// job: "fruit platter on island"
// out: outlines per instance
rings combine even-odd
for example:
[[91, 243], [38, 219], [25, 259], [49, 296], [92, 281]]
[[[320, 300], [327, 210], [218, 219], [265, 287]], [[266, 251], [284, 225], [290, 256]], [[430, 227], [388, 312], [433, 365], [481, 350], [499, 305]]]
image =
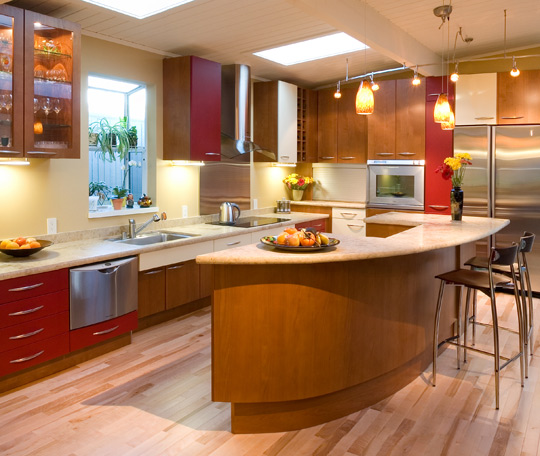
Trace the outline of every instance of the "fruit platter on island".
[[271, 246], [281, 250], [298, 251], [311, 251], [320, 250], [338, 245], [340, 241], [337, 239], [329, 237], [313, 228], [307, 228], [297, 229], [292, 227], [286, 229], [280, 234], [277, 236], [266, 236], [261, 238], [261, 242], [265, 245]]
[[45, 240], [38, 240], [32, 237], [24, 238], [26, 237], [17, 237], [19, 238], [5, 239], [0, 242], [0, 252], [9, 255], [17, 257], [22, 257], [29, 256], [53, 244], [51, 241]]

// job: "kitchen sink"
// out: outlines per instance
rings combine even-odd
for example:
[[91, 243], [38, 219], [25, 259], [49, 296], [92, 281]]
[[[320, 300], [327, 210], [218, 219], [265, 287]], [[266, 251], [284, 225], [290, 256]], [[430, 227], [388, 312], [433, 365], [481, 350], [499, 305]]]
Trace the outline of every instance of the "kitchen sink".
[[147, 245], [183, 239], [199, 236], [198, 234], [190, 234], [160, 231], [151, 232], [136, 236], [135, 238], [128, 238], [124, 239], [120, 238], [116, 238], [108, 239], [110, 241], [134, 245]]

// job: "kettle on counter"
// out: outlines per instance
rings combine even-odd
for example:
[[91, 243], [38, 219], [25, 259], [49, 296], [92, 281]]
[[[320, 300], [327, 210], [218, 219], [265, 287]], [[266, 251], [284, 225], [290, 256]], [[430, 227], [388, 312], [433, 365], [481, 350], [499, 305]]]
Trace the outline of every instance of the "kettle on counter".
[[[241, 211], [238, 205], [234, 203], [228, 202], [222, 202], [220, 206], [219, 223], [227, 223], [231, 224], [235, 222], [240, 216]], [[234, 215], [234, 208], [237, 212], [236, 218]]]

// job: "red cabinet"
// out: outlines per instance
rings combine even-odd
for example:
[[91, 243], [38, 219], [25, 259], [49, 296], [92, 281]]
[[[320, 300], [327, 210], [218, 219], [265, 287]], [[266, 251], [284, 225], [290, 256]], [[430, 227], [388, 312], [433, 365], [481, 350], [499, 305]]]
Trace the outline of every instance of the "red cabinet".
[[163, 159], [170, 160], [221, 161], [221, 64], [193, 56], [181, 57], [164, 59], [163, 64]]
[[[441, 91], [441, 77], [428, 77], [426, 81], [425, 137], [425, 149], [426, 153], [425, 162], [425, 199], [424, 203], [425, 213], [438, 214], [450, 214], [450, 208], [449, 204], [450, 200], [451, 180], [444, 180], [440, 173], [434, 172], [438, 167], [443, 164], [445, 158], [453, 155], [453, 130], [442, 130], [440, 124], [433, 121], [433, 113], [437, 98]], [[452, 106], [454, 106], [454, 100], [455, 88], [453, 83], [450, 83], [448, 96]], [[446, 88], [446, 79], [443, 84]]]
[[319, 232], [326, 232], [326, 219], [317, 219], [319, 220], [314, 220], [312, 221], [299, 223], [295, 225], [295, 228], [298, 229], [307, 228], [311, 227], [315, 229]]

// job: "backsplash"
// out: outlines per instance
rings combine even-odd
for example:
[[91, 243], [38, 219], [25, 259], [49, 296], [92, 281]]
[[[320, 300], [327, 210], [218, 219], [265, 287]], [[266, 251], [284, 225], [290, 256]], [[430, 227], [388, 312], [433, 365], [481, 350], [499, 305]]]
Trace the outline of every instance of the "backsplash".
[[313, 163], [313, 176], [316, 182], [313, 188], [313, 200], [332, 201], [339, 201], [362, 202], [366, 202], [366, 193], [367, 165], [333, 164], [319, 164]]

